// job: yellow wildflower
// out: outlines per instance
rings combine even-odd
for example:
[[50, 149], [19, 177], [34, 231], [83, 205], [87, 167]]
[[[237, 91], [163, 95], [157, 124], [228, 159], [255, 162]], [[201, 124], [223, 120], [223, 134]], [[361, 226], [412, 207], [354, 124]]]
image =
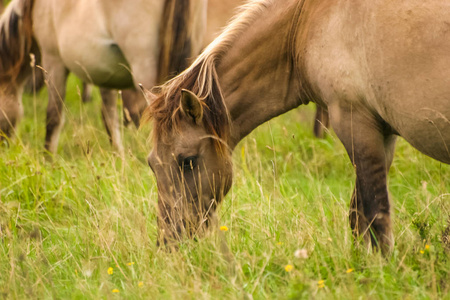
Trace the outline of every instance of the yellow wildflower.
[[318, 288], [324, 288], [325, 286], [324, 282], [325, 284], [325, 281], [323, 280], [321, 280], [317, 282]]
[[293, 266], [291, 265], [286, 265], [285, 268], [286, 273], [287, 272], [291, 272], [293, 270]]
[[275, 245], [280, 246], [284, 243], [280, 242], [279, 242]]
[[134, 265], [136, 263], [134, 262], [130, 262], [126, 264], [129, 266]]
[[222, 231], [228, 231], [228, 227], [226, 226], [221, 226], [220, 229]]
[[427, 243], [425, 246], [426, 251], [427, 249], [428, 251], [430, 247]]
[[144, 285], [143, 281], [139, 281], [141, 282], [138, 282], [138, 286], [141, 287]]
[[426, 252], [424, 250], [420, 250], [420, 253], [423, 254]]
[[111, 267], [109, 267], [107, 271], [108, 274], [111, 275], [113, 274], [113, 268]]
[[346, 273], [350, 273], [354, 271], [352, 268], [350, 268], [346, 270]]
[[114, 289], [113, 288], [112, 293], [118, 293], [121, 292], [117, 289]]

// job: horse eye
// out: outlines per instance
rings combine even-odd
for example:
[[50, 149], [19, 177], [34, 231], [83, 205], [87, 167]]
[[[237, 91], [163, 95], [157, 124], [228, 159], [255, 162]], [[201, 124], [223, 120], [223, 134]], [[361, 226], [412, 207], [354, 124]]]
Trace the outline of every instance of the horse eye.
[[183, 158], [181, 166], [184, 170], [193, 170], [197, 165], [197, 157], [193, 156]]

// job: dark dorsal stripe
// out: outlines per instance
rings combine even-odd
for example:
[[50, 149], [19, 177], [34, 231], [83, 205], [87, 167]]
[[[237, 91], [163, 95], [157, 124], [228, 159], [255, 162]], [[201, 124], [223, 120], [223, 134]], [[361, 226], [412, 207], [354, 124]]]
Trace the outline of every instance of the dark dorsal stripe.
[[160, 46], [160, 50], [158, 70], [158, 83], [160, 84], [169, 79], [183, 70], [188, 67], [188, 59], [194, 56], [192, 47], [192, 43], [190, 34], [192, 33], [191, 24], [194, 20], [190, 13], [191, 11], [191, 0], [166, 0], [164, 6], [164, 11], [162, 17], [159, 40]]

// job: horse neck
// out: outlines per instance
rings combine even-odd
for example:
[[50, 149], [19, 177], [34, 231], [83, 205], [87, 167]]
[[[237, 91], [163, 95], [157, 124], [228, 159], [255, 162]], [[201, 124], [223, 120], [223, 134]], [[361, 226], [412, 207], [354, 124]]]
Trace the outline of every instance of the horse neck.
[[233, 149], [240, 140], [261, 124], [300, 105], [299, 83], [293, 68], [291, 47], [288, 41], [290, 34], [290, 29], [295, 9], [295, 1], [290, 1], [291, 5], [286, 5], [286, 1], [279, 1], [272, 4], [249, 26], [240, 33], [233, 44], [221, 58], [217, 66], [217, 72], [225, 102], [231, 117], [231, 138], [230, 145]]

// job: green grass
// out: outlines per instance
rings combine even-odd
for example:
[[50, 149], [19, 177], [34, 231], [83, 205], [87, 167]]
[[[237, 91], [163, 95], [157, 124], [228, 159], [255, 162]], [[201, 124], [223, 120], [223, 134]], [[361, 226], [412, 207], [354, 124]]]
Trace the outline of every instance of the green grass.
[[[234, 155], [234, 186], [219, 210], [220, 224], [230, 229], [223, 232], [215, 229], [199, 242], [185, 241], [178, 252], [169, 253], [155, 247], [157, 191], [154, 178], [145, 161], [150, 149], [147, 139], [149, 127], [138, 131], [133, 128], [123, 128], [127, 159], [123, 162], [111, 148], [100, 118], [101, 102], [97, 93], [92, 103], [82, 104], [76, 87], [80, 82], [70, 77], [65, 126], [61, 135], [58, 153], [51, 162], [44, 158], [43, 146], [45, 126], [46, 92], [24, 98], [25, 117], [19, 127], [18, 136], [8, 145], [0, 146], [0, 298], [23, 299], [35, 298], [104, 299], [124, 298], [177, 299], [263, 299], [332, 298], [407, 299], [450, 298], [450, 250], [446, 250], [440, 238], [450, 214], [450, 168], [419, 153], [403, 141], [399, 141], [389, 179], [396, 244], [392, 256], [387, 259], [354, 246], [348, 223], [348, 207], [354, 180], [353, 168], [341, 144], [333, 134], [320, 141], [312, 136], [313, 107], [304, 107], [273, 120], [259, 128], [237, 146]], [[306, 249], [308, 258], [295, 258], [296, 249]], [[285, 265], [293, 265], [292, 272], [285, 272]], [[111, 266], [114, 274], [107, 274]]]

